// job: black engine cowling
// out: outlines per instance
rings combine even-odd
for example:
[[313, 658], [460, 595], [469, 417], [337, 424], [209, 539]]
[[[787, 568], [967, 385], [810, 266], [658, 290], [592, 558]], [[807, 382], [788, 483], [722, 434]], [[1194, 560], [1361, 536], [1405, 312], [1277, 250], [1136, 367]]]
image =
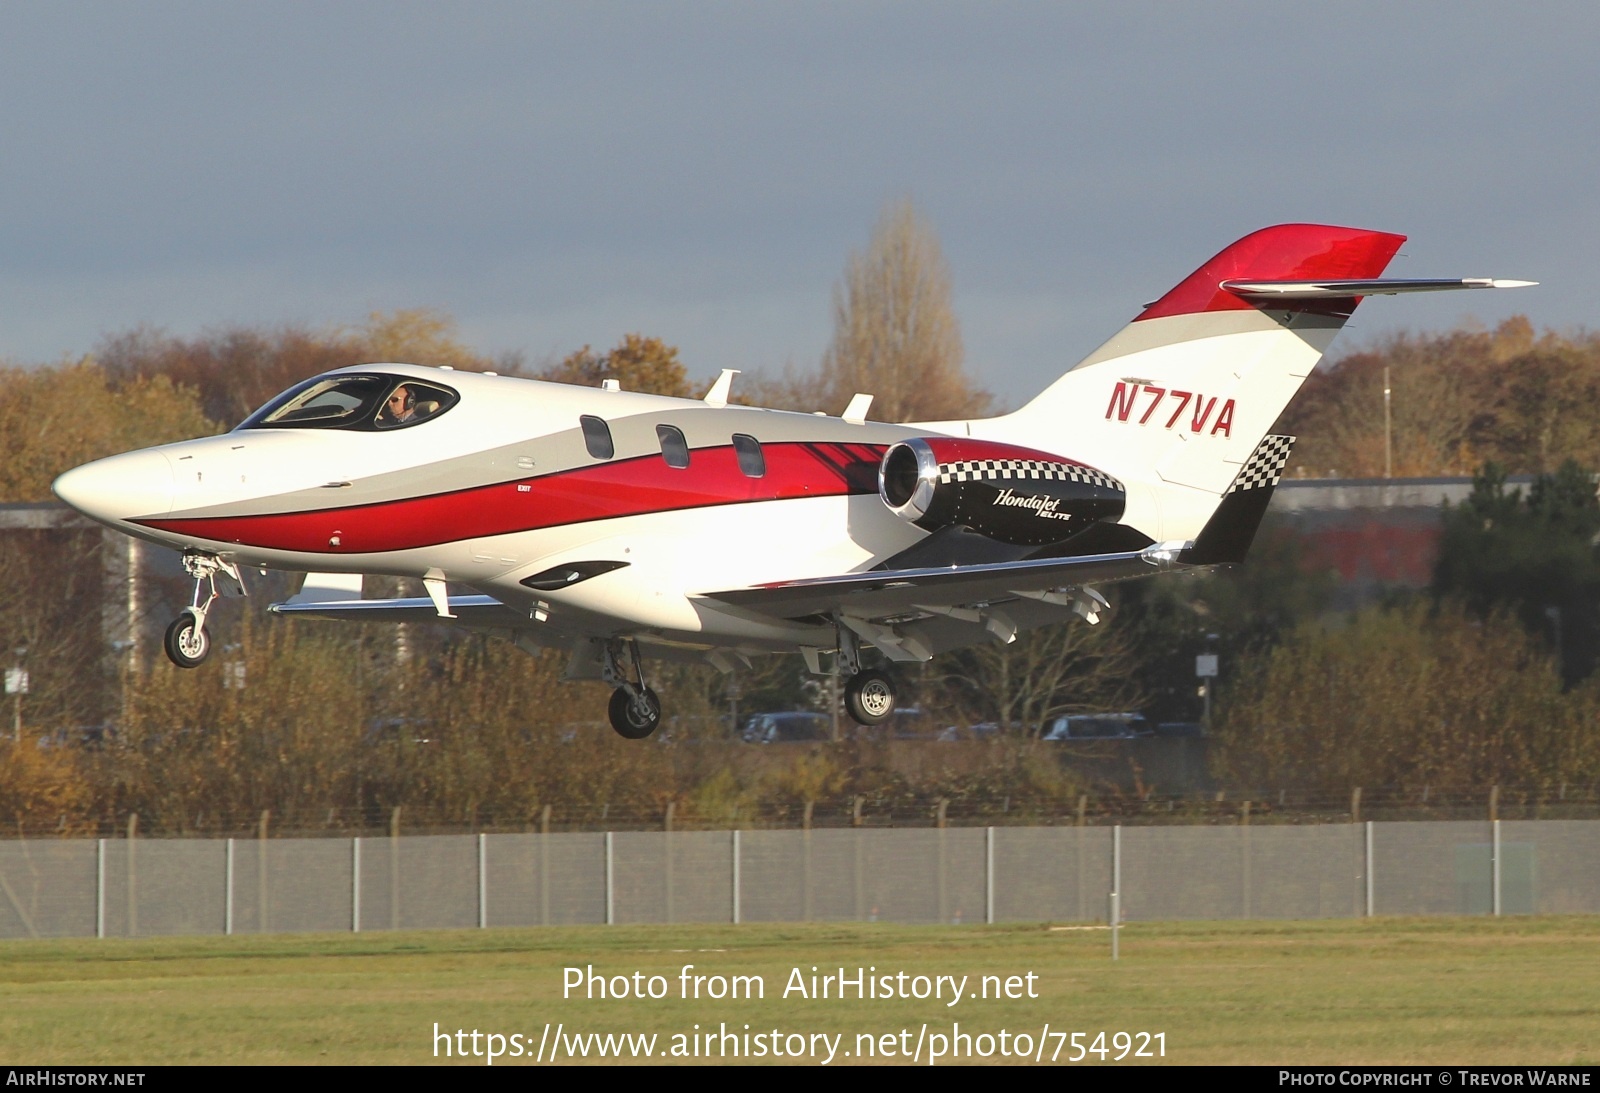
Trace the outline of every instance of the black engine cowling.
[[934, 436], [900, 442], [887, 449], [879, 468], [879, 493], [885, 503], [895, 514], [929, 531], [960, 525], [997, 542], [1021, 546], [1041, 546], [1061, 542], [1099, 521], [1119, 519], [1125, 508], [1126, 492], [1122, 483], [1095, 468], [1041, 451], [1001, 443]]

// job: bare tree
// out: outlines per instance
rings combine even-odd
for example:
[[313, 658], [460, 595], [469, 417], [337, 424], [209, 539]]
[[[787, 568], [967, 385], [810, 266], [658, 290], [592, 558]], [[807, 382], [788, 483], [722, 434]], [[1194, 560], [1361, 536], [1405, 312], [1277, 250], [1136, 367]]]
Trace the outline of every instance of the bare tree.
[[822, 384], [840, 408], [856, 391], [874, 395], [873, 418], [890, 421], [954, 419], [983, 412], [990, 396], [973, 388], [962, 370], [963, 346], [951, 299], [950, 273], [935, 235], [907, 198], [890, 206], [880, 220], [866, 252], [851, 255], [842, 283], [835, 290], [835, 333], [822, 362]]
[[1060, 713], [1139, 709], [1146, 700], [1139, 673], [1139, 659], [1129, 630], [1122, 627], [1091, 626], [1074, 620], [1020, 634], [1012, 643], [981, 644], [948, 657], [943, 682], [949, 695], [973, 715], [996, 720], [1005, 732], [1020, 730], [1036, 736], [1047, 719]]

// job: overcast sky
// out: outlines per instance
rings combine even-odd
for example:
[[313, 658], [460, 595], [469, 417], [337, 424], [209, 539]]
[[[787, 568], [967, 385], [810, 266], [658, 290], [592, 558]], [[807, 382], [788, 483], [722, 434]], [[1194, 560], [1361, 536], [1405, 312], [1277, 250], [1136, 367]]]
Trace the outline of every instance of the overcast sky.
[[1368, 301], [1338, 345], [1346, 349], [1400, 328], [1443, 329], [1470, 315], [1489, 325], [1516, 311], [1557, 330], [1594, 325], [1592, 273], [1600, 241], [1600, 4], [1506, 3], [821, 4], [721, 3], [0, 3], [0, 357], [35, 362], [90, 351], [102, 336], [145, 323], [184, 335], [227, 324], [360, 323], [371, 310], [426, 306], [450, 312], [475, 348], [539, 359], [641, 330], [677, 344], [692, 373], [814, 366], [831, 336], [831, 289], [888, 201], [909, 194], [938, 233], [951, 266], [970, 370], [1009, 403], [1019, 403], [1226, 243], [1264, 224], [1305, 219], [1409, 234], [1392, 275], [1530, 277], [1544, 284], [1524, 291]]

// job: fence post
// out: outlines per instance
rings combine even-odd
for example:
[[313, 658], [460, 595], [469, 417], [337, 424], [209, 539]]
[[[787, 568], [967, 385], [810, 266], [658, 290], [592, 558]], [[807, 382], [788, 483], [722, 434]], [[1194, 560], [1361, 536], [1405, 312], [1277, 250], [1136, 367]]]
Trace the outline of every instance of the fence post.
[[478, 908], [478, 925], [480, 929], [487, 928], [487, 870], [486, 847], [486, 834], [479, 832], [477, 839]]
[[675, 801], [669, 801], [666, 806], [664, 821], [663, 855], [664, 859], [664, 885], [665, 919], [668, 924], [675, 922], [674, 908], [675, 902], [674, 871], [674, 837]]
[[604, 886], [605, 908], [605, 925], [614, 925], [614, 859], [613, 834], [610, 830], [604, 833]]
[[126, 926], [127, 936], [136, 936], [138, 924], [137, 907], [137, 887], [136, 850], [138, 823], [138, 815], [135, 811], [129, 815], [127, 826], [127, 876], [126, 881], [127, 897]]
[[1489, 798], [1489, 819], [1493, 822], [1497, 822], [1499, 818], [1498, 814], [1499, 794], [1500, 788], [1497, 783], [1491, 787]]
[[1122, 825], [1118, 824], [1113, 826], [1112, 884], [1113, 890], [1120, 895], [1122, 887]]
[[731, 863], [732, 899], [731, 915], [733, 924], [740, 924], [742, 916], [741, 899], [741, 855], [740, 832], [737, 828], [732, 833], [731, 845], [732, 859]]
[[1115, 961], [1120, 959], [1119, 938], [1121, 919], [1122, 825], [1116, 823], [1112, 830], [1112, 891], [1110, 895], [1110, 923], [1112, 939], [1112, 959]]
[[1361, 787], [1356, 787], [1352, 789], [1350, 810], [1352, 815], [1352, 822], [1357, 823], [1361, 822], [1361, 816], [1360, 812], [1361, 806], [1362, 791]]
[[867, 918], [866, 906], [864, 893], [863, 832], [858, 825], [854, 830], [852, 842], [853, 858], [853, 884], [855, 919], [861, 921]]
[[1248, 919], [1252, 918], [1252, 852], [1250, 822], [1251, 806], [1247, 799], [1242, 806], [1240, 821], [1242, 843], [1241, 868], [1243, 918]]
[[1365, 915], [1369, 918], [1375, 916], [1375, 885], [1374, 822], [1366, 821], [1364, 829], [1364, 869], [1365, 891]]
[[937, 861], [936, 866], [936, 921], [942, 924], [949, 923], [947, 881], [947, 840], [944, 821], [945, 817], [945, 799], [941, 798], [938, 807], [936, 834]]
[[990, 826], [986, 828], [985, 851], [985, 924], [992, 925], [995, 921], [995, 841], [996, 835], [994, 826]]
[[395, 805], [391, 812], [389, 831], [389, 912], [391, 929], [399, 929], [401, 924], [400, 837], [402, 810], [400, 805]]
[[234, 931], [235, 848], [235, 839], [230, 837], [226, 839], [225, 858], [225, 886], [224, 931], [225, 935], [231, 936]]
[[353, 836], [352, 841], [352, 888], [351, 897], [352, 933], [360, 932], [361, 912], [360, 894], [361, 890], [361, 836]]
[[258, 932], [265, 933], [269, 931], [269, 916], [268, 861], [267, 863], [270, 810], [263, 810], [259, 816], [258, 838]]
[[100, 837], [97, 841], [96, 883], [96, 937], [102, 940], [105, 936], [105, 895], [106, 839]]
[[538, 838], [540, 918], [540, 925], [548, 925], [550, 917], [549, 910], [549, 825], [549, 807], [547, 804], [542, 812], [541, 828]]
[[1492, 822], [1491, 855], [1492, 879], [1492, 914], [1497, 917], [1502, 915], [1503, 908], [1502, 899], [1502, 862], [1501, 821], [1496, 817]]
[[811, 921], [813, 913], [812, 852], [812, 826], [814, 807], [814, 801], [808, 799], [804, 805], [802, 829], [801, 833], [802, 853], [802, 921]]

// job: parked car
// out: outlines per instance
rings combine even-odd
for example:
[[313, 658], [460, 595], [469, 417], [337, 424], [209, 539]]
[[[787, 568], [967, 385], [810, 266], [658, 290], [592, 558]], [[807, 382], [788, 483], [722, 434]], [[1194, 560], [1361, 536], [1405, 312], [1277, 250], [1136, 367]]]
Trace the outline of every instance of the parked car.
[[1042, 738], [1047, 741], [1062, 741], [1108, 739], [1129, 739], [1152, 736], [1154, 731], [1147, 719], [1140, 713], [1107, 713], [1058, 716], [1045, 723]]
[[747, 719], [740, 735], [743, 742], [764, 744], [815, 741], [826, 741], [831, 738], [832, 722], [828, 715], [810, 711], [786, 711], [753, 715]]
[[938, 734], [937, 739], [941, 741], [982, 740], [994, 739], [1000, 735], [1000, 725], [994, 722], [982, 722], [966, 726], [948, 726]]

